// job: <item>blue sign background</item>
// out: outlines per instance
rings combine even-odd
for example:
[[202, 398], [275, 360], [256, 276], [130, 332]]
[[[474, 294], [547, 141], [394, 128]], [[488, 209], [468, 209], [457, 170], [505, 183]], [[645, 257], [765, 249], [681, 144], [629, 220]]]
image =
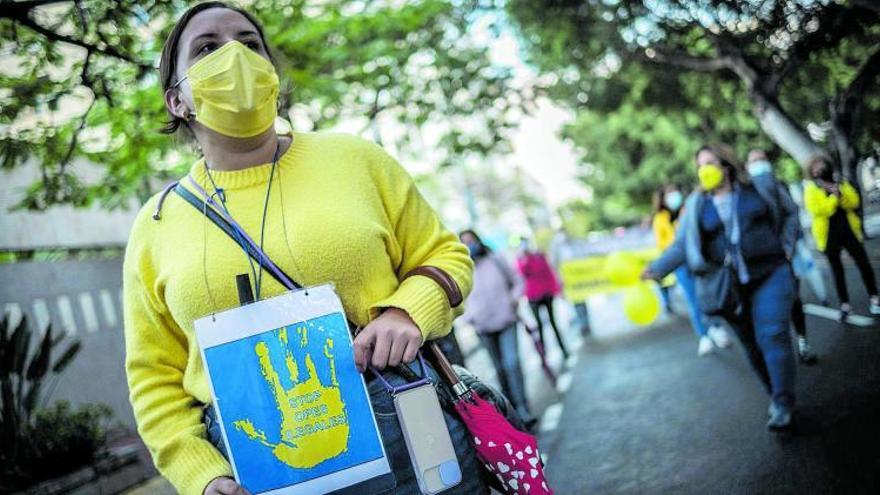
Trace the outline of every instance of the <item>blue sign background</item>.
[[[271, 359], [284, 387], [289, 390], [293, 385], [284, 365], [285, 350], [278, 337], [281, 328], [206, 349], [206, 363], [218, 401], [229, 447], [233, 453], [239, 476], [244, 487], [255, 494], [299, 483], [381, 458], [382, 454], [381, 440], [373, 422], [368, 397], [365, 392], [360, 374], [355, 366], [346, 320], [341, 313], [334, 313], [286, 327], [289, 339], [287, 346], [299, 365], [300, 381], [308, 372], [305, 365], [305, 355], [311, 356], [321, 383], [326, 386], [331, 384], [329, 363], [323, 351], [326, 338], [332, 339], [337, 378], [350, 429], [347, 450], [338, 456], [324, 461], [310, 469], [296, 469], [278, 460], [273, 454], [271, 449], [236, 429], [232, 423], [246, 418], [252, 420], [254, 427], [266, 434], [268, 442], [275, 444], [281, 441], [280, 427], [282, 420], [272, 390], [262, 374], [259, 361], [254, 349], [259, 341], [265, 342], [268, 346]], [[295, 327], [307, 325], [309, 337], [307, 344], [302, 348]]]

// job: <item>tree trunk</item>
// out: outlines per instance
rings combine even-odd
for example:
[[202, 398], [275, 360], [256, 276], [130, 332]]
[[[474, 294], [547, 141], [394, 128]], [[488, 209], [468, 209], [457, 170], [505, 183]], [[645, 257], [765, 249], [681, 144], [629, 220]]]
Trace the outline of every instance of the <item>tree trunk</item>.
[[753, 111], [762, 129], [773, 141], [802, 165], [812, 156], [822, 153], [823, 149], [812, 140], [805, 130], [786, 113], [776, 98], [765, 95], [754, 89], [751, 93], [753, 105]]
[[841, 128], [837, 119], [832, 117], [832, 126], [828, 136], [829, 148], [840, 165], [843, 176], [852, 183], [860, 190], [860, 179], [858, 171], [859, 157], [858, 152], [848, 134]]

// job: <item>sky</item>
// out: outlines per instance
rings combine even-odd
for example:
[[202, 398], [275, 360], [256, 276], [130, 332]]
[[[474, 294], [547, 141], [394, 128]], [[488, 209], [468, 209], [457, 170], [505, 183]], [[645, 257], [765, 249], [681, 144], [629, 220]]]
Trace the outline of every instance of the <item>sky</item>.
[[[572, 199], [587, 197], [587, 192], [582, 183], [576, 179], [578, 158], [571, 145], [560, 138], [560, 132], [563, 126], [574, 118], [571, 112], [556, 105], [545, 97], [536, 102], [537, 110], [531, 115], [523, 118], [518, 128], [512, 135], [513, 154], [493, 158], [492, 162], [500, 169], [510, 170], [518, 166], [544, 189], [546, 203], [552, 210]], [[492, 35], [489, 26], [493, 19], [486, 17], [476, 21], [471, 34], [475, 42], [489, 47], [489, 55], [494, 64], [511, 68], [515, 83], [527, 83], [537, 78], [537, 73], [525, 63], [520, 45], [511, 28], [503, 28], [499, 36]], [[420, 161], [402, 157], [402, 164], [413, 174], [429, 172], [436, 169], [429, 149], [421, 152]], [[392, 118], [380, 119], [381, 133], [386, 144], [394, 142], [394, 135], [399, 132], [407, 132]], [[335, 129], [342, 132], [361, 133], [366, 137], [370, 137], [369, 132], [363, 133], [364, 123], [351, 121], [338, 124]], [[434, 142], [440, 137], [440, 129], [433, 129], [429, 123], [420, 131], [425, 142]], [[301, 129], [309, 126], [297, 122], [296, 115], [292, 115], [294, 128]], [[453, 215], [464, 216], [465, 212], [452, 212]]]
[[[518, 165], [544, 187], [549, 205], [554, 209], [570, 199], [583, 198], [586, 194], [586, 188], [576, 179], [578, 159], [570, 144], [562, 140], [559, 135], [563, 125], [573, 120], [573, 116], [570, 111], [560, 108], [548, 99], [540, 99], [536, 112], [522, 121], [512, 140], [514, 153], [500, 161]], [[487, 22], [477, 22], [475, 37], [489, 44], [491, 59], [497, 64], [511, 67], [516, 80], [522, 81], [535, 78], [536, 74], [523, 60], [523, 53], [517, 39], [509, 30], [504, 30], [497, 38], [489, 34]]]

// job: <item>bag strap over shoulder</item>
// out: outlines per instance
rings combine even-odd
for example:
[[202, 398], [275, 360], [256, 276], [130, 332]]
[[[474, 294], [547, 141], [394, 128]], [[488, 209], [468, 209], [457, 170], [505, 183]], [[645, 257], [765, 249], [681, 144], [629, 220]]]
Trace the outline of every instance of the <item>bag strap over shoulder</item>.
[[224, 218], [213, 209], [206, 206], [204, 201], [200, 199], [192, 192], [178, 182], [173, 188], [174, 192], [204, 215], [233, 240], [242, 247], [253, 260], [259, 263], [261, 267], [269, 273], [280, 283], [285, 286], [292, 285], [295, 290], [304, 288], [278, 266], [270, 261], [268, 257], [256, 251], [256, 249], [242, 237], [236, 233], [236, 229]]

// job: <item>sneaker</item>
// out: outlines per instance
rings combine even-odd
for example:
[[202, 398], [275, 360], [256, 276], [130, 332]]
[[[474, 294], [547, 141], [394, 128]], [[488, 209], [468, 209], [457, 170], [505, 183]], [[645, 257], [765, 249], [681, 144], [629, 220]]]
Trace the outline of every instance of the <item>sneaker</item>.
[[852, 306], [848, 303], [842, 303], [840, 306], [840, 314], [839, 318], [841, 322], [845, 322], [852, 311]]
[[880, 296], [872, 296], [870, 299], [870, 303], [869, 310], [872, 315], [880, 315]]
[[768, 411], [769, 417], [767, 424], [768, 429], [773, 430], [785, 430], [790, 428], [792, 424], [792, 411], [790, 408], [775, 404], [772, 403]]
[[722, 327], [716, 326], [712, 326], [707, 330], [707, 335], [716, 346], [720, 348], [726, 348], [731, 345], [731, 341], [729, 337], [727, 332]]
[[810, 346], [805, 337], [798, 337], [797, 342], [797, 350], [799, 359], [802, 363], [807, 364], [812, 364], [817, 361], [817, 357]]
[[714, 349], [714, 345], [712, 340], [708, 336], [704, 336], [700, 338], [698, 346], [698, 356], [703, 357], [711, 353]]

